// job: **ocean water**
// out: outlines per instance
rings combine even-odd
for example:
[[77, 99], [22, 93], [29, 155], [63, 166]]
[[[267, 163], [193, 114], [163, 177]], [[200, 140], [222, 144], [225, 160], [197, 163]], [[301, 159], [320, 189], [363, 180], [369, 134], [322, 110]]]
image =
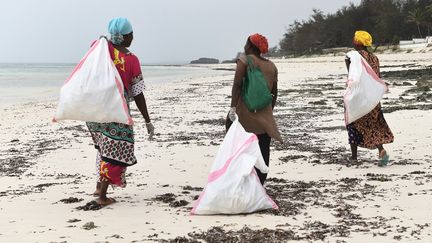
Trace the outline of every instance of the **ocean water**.
[[[74, 64], [0, 64], [0, 104], [7, 104], [32, 101], [44, 99], [52, 99], [57, 97], [60, 89], [64, 81], [70, 74], [75, 66]], [[230, 72], [217, 70], [207, 67], [177, 66], [142, 66], [142, 70], [145, 82], [148, 84], [162, 84], [172, 82], [177, 82], [190, 79], [215, 75], [219, 75], [230, 74]]]

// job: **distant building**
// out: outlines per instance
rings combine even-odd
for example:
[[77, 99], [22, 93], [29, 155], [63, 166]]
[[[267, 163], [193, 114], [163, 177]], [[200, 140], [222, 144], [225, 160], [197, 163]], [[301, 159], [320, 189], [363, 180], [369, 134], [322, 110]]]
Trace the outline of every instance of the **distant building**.
[[401, 40], [399, 44], [399, 47], [402, 49], [410, 49], [419, 48], [423, 48], [427, 47], [432, 46], [432, 36], [428, 36], [425, 38], [415, 38], [411, 40]]

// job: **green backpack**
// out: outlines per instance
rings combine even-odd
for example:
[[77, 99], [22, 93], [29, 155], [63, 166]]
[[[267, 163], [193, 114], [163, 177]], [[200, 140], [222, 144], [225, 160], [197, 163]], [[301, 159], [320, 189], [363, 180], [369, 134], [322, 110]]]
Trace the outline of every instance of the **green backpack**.
[[247, 65], [247, 72], [246, 76], [243, 80], [242, 91], [242, 96], [243, 100], [247, 107], [250, 112], [255, 112], [260, 110], [266, 107], [272, 103], [273, 98], [268, 86], [268, 83], [260, 69], [258, 67], [254, 67], [251, 57], [247, 57], [248, 64]]

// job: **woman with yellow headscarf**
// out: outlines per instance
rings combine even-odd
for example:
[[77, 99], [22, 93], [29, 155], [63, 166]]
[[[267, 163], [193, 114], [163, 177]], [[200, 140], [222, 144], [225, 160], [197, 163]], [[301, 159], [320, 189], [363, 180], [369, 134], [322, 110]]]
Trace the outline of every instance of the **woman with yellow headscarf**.
[[[378, 149], [379, 161], [379, 166], [386, 166], [389, 160], [389, 155], [382, 145], [385, 144], [392, 143], [394, 139], [393, 135], [385, 119], [384, 118], [380, 102], [373, 110], [364, 116], [346, 126], [348, 132], [350, 145], [352, 154], [349, 160], [354, 162], [357, 161], [357, 147], [364, 147], [370, 149]], [[367, 62], [378, 76], [381, 77], [380, 72], [379, 59], [367, 49], [372, 46], [372, 37], [367, 31], [356, 31], [353, 40], [354, 47]], [[349, 58], [345, 59], [348, 70], [349, 70], [350, 62]]]

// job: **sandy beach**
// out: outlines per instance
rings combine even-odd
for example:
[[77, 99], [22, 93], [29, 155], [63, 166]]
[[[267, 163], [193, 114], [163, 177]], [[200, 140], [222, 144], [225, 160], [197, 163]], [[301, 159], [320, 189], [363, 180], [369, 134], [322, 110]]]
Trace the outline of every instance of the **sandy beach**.
[[234, 72], [225, 72], [236, 67], [232, 64], [221, 64], [210, 67], [226, 70], [219, 75], [214, 73], [177, 82], [147, 85], [145, 93], [156, 133], [154, 141], [148, 141], [143, 119], [133, 104], [133, 116], [135, 123], [136, 153], [138, 164], [128, 168], [126, 189], [109, 189], [117, 203], [98, 210], [85, 210], [84, 205], [94, 199], [92, 195], [95, 185], [95, 150], [85, 124], [80, 122], [51, 123], [57, 100], [44, 100], [4, 105], [0, 107], [0, 242], [281, 242], [292, 241], [303, 242], [432, 242], [432, 112], [432, 49], [424, 52], [379, 54], [383, 79], [389, 84], [390, 91], [382, 102], [385, 117], [395, 136], [395, 142], [385, 146], [391, 157], [391, 165], [382, 168], [377, 166], [378, 156], [377, 151], [359, 149], [359, 163], [350, 164], [343, 158], [349, 156], [349, 145], [343, 119], [342, 93], [345, 87], [346, 69], [342, 55], [274, 60], [279, 70], [279, 96], [275, 114], [285, 144], [272, 142], [269, 179], [264, 188], [281, 208], [248, 215], [190, 216], [190, 209], [205, 185], [213, 159], [224, 136], [224, 120], [229, 109], [231, 86]]

